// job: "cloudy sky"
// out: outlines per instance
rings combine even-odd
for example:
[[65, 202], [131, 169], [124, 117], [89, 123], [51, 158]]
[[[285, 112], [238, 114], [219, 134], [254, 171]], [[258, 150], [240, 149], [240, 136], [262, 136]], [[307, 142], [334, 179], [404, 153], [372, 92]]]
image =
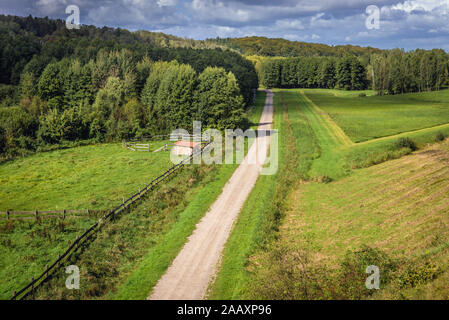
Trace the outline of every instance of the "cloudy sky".
[[[277, 0], [111, 0], [89, 1], [85, 0], [0, 0], [0, 14], [44, 16], [64, 19], [69, 15], [64, 12], [68, 5], [77, 5], [80, 9], [81, 23], [102, 26], [122, 27], [131, 30], [143, 29], [168, 33], [183, 37], [202, 39], [214, 37], [239, 37], [256, 35], [270, 37], [280, 37], [293, 40], [332, 44], [352, 44], [385, 48], [401, 47], [408, 50], [418, 48], [442, 48], [449, 51], [449, 0]], [[370, 15], [365, 11], [370, 4], [380, 8], [380, 20], [379, 29], [368, 29], [365, 22]]]

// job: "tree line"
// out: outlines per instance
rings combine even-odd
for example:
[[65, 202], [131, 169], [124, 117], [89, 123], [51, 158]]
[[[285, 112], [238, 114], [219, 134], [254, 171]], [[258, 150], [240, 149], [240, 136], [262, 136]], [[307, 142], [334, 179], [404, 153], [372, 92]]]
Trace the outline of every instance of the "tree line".
[[373, 55], [368, 66], [368, 77], [371, 83], [371, 87], [381, 95], [386, 94], [397, 94], [413, 92], [420, 92], [438, 90], [449, 85], [449, 56], [445, 51], [440, 49], [428, 50], [418, 50], [407, 52], [399, 49], [395, 49], [386, 53]]
[[[62, 21], [28, 17], [0, 16], [0, 131], [0, 154], [12, 155], [50, 145], [79, 140], [108, 141], [169, 132], [176, 128], [192, 128], [192, 120], [202, 120], [204, 126], [222, 129], [239, 127], [244, 128], [249, 124], [244, 111], [252, 99], [254, 90], [258, 87], [258, 78], [253, 64], [237, 53], [219, 48], [209, 49], [191, 48], [188, 43], [177, 43], [175, 48], [158, 46], [150, 34], [119, 29], [82, 26], [80, 30], [67, 30]], [[166, 41], [159, 36], [157, 42]]]
[[313, 57], [295, 58], [282, 58], [268, 59], [263, 61], [261, 69], [262, 84], [267, 87], [292, 88], [336, 88], [348, 90], [362, 90], [367, 88], [368, 84], [365, 67], [362, 64], [355, 56], [346, 56], [342, 58]]
[[357, 57], [353, 55], [348, 55], [341, 57], [264, 58], [250, 57], [254, 62], [262, 84], [267, 87], [294, 88], [320, 88], [354, 90], [374, 89], [379, 95], [390, 94], [397, 94], [438, 90], [449, 86], [449, 55], [443, 50], [438, 49], [430, 50], [417, 50], [406, 52], [398, 48], [369, 56]]

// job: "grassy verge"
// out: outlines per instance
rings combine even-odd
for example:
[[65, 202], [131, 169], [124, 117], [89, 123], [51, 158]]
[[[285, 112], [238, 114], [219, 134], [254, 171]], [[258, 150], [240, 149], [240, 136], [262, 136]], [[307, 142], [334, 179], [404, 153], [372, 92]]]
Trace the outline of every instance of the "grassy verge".
[[310, 126], [317, 137], [317, 144], [320, 150], [319, 157], [315, 158], [308, 174], [312, 177], [322, 179], [337, 179], [349, 174], [349, 168], [344, 157], [343, 152], [348, 146], [348, 139], [341, 131], [338, 135], [339, 129], [330, 119], [326, 119], [325, 115], [321, 114], [299, 91], [289, 91], [284, 93], [290, 97], [289, 104], [300, 108], [306, 117]]
[[261, 90], [258, 90], [256, 94], [256, 99], [255, 103], [251, 106], [248, 112], [248, 118], [251, 124], [251, 129], [255, 130], [258, 126], [259, 121], [264, 107], [266, 96], [266, 92]]

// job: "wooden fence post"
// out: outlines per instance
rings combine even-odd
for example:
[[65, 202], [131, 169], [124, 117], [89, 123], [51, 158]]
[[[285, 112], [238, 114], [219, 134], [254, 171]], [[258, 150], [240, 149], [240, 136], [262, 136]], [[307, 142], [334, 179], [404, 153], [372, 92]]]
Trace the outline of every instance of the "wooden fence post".
[[65, 220], [66, 216], [66, 211], [64, 208], [63, 213], [63, 220]]
[[10, 216], [9, 211], [6, 211], [6, 219], [9, 220]]
[[46, 277], [48, 277], [48, 272], [49, 266], [50, 265], [46, 264]]
[[87, 211], [87, 216], [90, 217], [90, 212], [88, 208]]
[[35, 217], [37, 221], [38, 219], [38, 210], [35, 210]]

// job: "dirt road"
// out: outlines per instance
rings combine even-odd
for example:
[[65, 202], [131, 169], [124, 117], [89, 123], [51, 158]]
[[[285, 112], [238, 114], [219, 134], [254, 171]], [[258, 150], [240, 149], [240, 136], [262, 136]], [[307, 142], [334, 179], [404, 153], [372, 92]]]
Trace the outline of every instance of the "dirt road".
[[[266, 158], [269, 145], [269, 136], [258, 136], [250, 149], [244, 161], [239, 166], [225, 186], [222, 192], [206, 214], [197, 225], [195, 230], [181, 251], [166, 272], [161, 278], [148, 299], [155, 300], [191, 300], [204, 298], [208, 285], [215, 273], [222, 251], [230, 233], [233, 223], [237, 217], [244, 203], [255, 184]], [[273, 118], [273, 94], [268, 90], [264, 109], [261, 116], [259, 130], [265, 130], [270, 129]]]

